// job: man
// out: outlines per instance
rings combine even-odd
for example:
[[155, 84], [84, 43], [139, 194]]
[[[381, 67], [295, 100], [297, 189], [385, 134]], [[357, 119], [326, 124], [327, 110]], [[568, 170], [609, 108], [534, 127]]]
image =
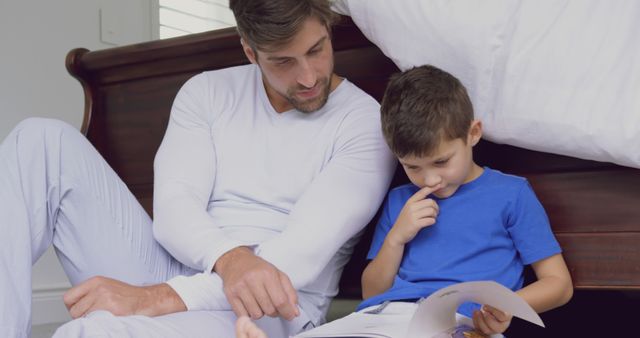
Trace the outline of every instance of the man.
[[337, 292], [337, 283], [354, 237], [375, 213], [386, 191], [395, 164], [380, 134], [378, 103], [346, 80], [334, 75], [330, 28], [333, 18], [326, 0], [232, 0], [230, 4], [237, 21], [243, 49], [252, 64], [197, 75], [186, 83], [176, 97], [166, 134], [155, 160], [154, 225], [124, 185], [82, 136], [68, 126], [56, 121], [28, 120], [17, 126], [0, 147], [0, 230], [2, 234], [0, 284], [0, 329], [11, 338], [29, 335], [31, 265], [52, 242], [73, 287], [63, 298], [74, 320], [60, 327], [55, 336], [174, 337], [232, 337], [237, 316], [250, 315], [271, 337], [284, 337], [321, 323], [332, 296]]

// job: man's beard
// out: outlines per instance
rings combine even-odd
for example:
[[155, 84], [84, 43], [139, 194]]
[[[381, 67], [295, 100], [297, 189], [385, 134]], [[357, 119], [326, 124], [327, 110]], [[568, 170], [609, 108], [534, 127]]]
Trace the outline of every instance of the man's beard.
[[309, 100], [303, 101], [299, 100], [295, 97], [295, 93], [306, 88], [301, 88], [291, 89], [287, 91], [286, 99], [294, 108], [301, 112], [306, 113], [311, 113], [316, 111], [320, 109], [325, 105], [328, 100], [328, 97], [330, 93], [330, 85], [331, 83], [328, 78], [324, 78], [319, 80], [316, 86], [319, 86], [320, 91], [318, 96]]

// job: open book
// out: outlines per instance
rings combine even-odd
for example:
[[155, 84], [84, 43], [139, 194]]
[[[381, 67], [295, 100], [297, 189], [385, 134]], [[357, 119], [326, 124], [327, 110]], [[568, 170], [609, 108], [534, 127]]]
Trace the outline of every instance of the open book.
[[456, 330], [462, 323], [470, 325], [470, 318], [455, 314], [459, 305], [465, 302], [472, 302], [489, 305], [502, 310], [522, 319], [544, 327], [542, 320], [534, 310], [520, 297], [511, 290], [493, 281], [475, 281], [455, 284], [439, 290], [420, 302], [413, 313], [388, 311], [373, 313], [356, 312], [344, 317], [295, 336], [295, 338], [346, 337], [377, 338], [436, 338], [453, 337]]

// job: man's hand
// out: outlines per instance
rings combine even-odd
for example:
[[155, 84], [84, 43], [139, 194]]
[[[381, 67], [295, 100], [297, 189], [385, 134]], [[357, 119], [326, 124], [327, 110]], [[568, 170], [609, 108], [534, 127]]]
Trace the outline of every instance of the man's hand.
[[498, 309], [487, 305], [483, 305], [481, 310], [474, 311], [473, 316], [473, 322], [476, 330], [478, 330], [487, 335], [502, 333], [508, 328], [511, 322], [512, 316]]
[[395, 245], [404, 245], [412, 240], [421, 229], [434, 224], [438, 215], [439, 208], [436, 202], [432, 199], [425, 199], [429, 194], [440, 189], [441, 185], [439, 184], [433, 187], [425, 186], [408, 199], [401, 211], [393, 227], [387, 236], [388, 240]]
[[271, 317], [280, 317], [290, 320], [299, 315], [297, 304], [297, 293], [288, 277], [274, 266], [256, 255], [249, 249], [245, 247], [238, 247], [226, 253], [218, 259], [213, 270], [220, 275], [223, 281], [225, 295], [237, 317], [248, 316], [255, 320], [267, 315]]
[[132, 315], [136, 314], [154, 316], [187, 310], [185, 304], [173, 289], [168, 284], [160, 284], [142, 287], [134, 286], [112, 279], [104, 277], [93, 277], [75, 286], [64, 294], [63, 300], [73, 319], [78, 318], [96, 310], [106, 310], [117, 316]]

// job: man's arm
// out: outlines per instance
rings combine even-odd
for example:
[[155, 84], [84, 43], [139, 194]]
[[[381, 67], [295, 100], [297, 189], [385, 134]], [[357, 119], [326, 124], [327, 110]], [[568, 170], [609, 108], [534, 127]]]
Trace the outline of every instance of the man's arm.
[[336, 142], [336, 150], [333, 157], [300, 198], [290, 213], [286, 228], [281, 234], [257, 247], [256, 252], [259, 256], [270, 262], [290, 277], [295, 288], [299, 289], [314, 281], [330, 260], [344, 243], [358, 233], [370, 220], [376, 212], [386, 193], [395, 168], [395, 161], [382, 137], [378, 115], [369, 110], [345, 122]]
[[210, 102], [216, 102], [216, 107], [223, 107], [225, 98], [215, 98], [215, 88], [210, 88], [207, 76], [201, 75], [190, 80], [181, 90], [175, 100], [166, 134], [156, 156], [155, 167], [154, 204], [154, 236], [172, 255], [185, 264], [205, 272], [189, 277], [176, 277], [167, 282], [180, 297], [188, 310], [234, 310], [238, 316], [247, 315], [258, 318], [265, 314], [291, 319], [298, 314], [296, 293], [287, 276], [270, 263], [256, 256], [241, 243], [226, 236], [212, 220], [207, 211], [210, 195], [213, 188], [216, 168], [216, 156], [211, 133], [212, 127], [215, 123], [216, 114], [210, 112]]
[[[379, 122], [373, 105], [359, 112], [359, 116], [348, 121], [341, 127], [346, 130], [335, 141], [336, 150], [331, 159], [301, 196], [291, 211], [284, 231], [273, 238], [257, 246], [255, 250], [256, 256], [240, 248], [234, 248], [217, 260], [214, 270], [224, 281], [224, 291], [236, 314], [258, 318], [263, 314], [281, 316], [290, 320], [292, 315], [291, 310], [295, 308], [295, 291], [314, 281], [342, 245], [361, 230], [373, 216], [386, 192], [395, 166], [395, 162], [382, 138]], [[231, 264], [235, 257], [243, 257]]]
[[242, 244], [227, 237], [213, 221], [207, 211], [210, 196], [213, 189], [216, 171], [216, 155], [211, 133], [211, 127], [215, 120], [216, 115], [210, 113], [208, 104], [213, 94], [206, 75], [199, 75], [189, 80], [178, 93], [173, 106], [167, 130], [154, 162], [154, 221], [153, 228], [155, 237], [165, 249], [181, 262], [197, 270], [211, 272], [215, 261], [229, 250]]
[[225, 97], [215, 98], [215, 88], [210, 88], [207, 76], [201, 75], [192, 79], [183, 87], [175, 100], [166, 134], [155, 160], [154, 211], [154, 236], [172, 255], [185, 264], [205, 272], [189, 277], [176, 277], [167, 282], [179, 296], [189, 310], [234, 310], [238, 316], [247, 315], [258, 318], [265, 314], [291, 319], [298, 314], [296, 293], [287, 276], [267, 261], [254, 255], [244, 244], [227, 237], [213, 221], [207, 211], [210, 195], [213, 188], [216, 168], [216, 156], [211, 133], [212, 127], [215, 123], [216, 114], [211, 112], [210, 102], [216, 102], [216, 107], [223, 109]]

